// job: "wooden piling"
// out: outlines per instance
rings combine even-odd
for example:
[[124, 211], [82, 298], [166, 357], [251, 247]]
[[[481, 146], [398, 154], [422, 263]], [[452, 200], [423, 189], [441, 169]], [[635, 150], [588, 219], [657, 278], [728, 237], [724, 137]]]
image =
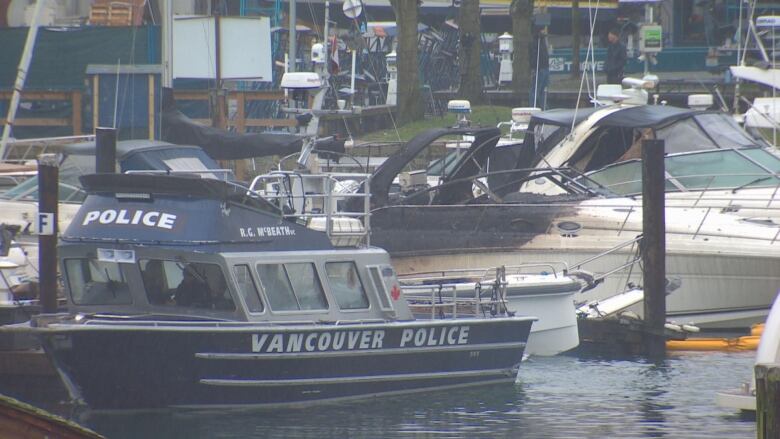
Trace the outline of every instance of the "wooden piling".
[[757, 434], [757, 439], [768, 439], [780, 437], [780, 364], [757, 364], [754, 370], [755, 374], [756, 392], [756, 412]]
[[55, 313], [57, 309], [57, 259], [56, 250], [58, 231], [58, 170], [59, 162], [56, 154], [43, 154], [38, 157], [39, 212], [37, 222], [37, 228], [39, 244], [39, 260], [40, 300], [43, 313]]
[[96, 173], [116, 173], [116, 153], [117, 133], [115, 128], [96, 127], [95, 131], [96, 151]]
[[644, 299], [644, 319], [648, 334], [653, 335], [648, 337], [646, 349], [649, 356], [664, 356], [666, 352], [664, 332], [664, 326], [666, 321], [665, 260], [665, 178], [664, 152], [665, 144], [664, 140], [647, 139], [642, 141], [643, 218], [643, 243], [642, 247]]

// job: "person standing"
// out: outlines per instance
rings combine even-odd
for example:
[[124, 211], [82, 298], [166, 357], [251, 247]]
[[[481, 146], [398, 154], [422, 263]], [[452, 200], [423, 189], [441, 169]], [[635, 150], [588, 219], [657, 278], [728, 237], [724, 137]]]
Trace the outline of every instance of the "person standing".
[[619, 31], [614, 29], [609, 31], [608, 36], [607, 58], [604, 67], [607, 77], [607, 84], [621, 84], [624, 74], [624, 68], [627, 58], [626, 47], [620, 42]]
[[549, 81], [549, 57], [546, 27], [534, 27], [534, 37], [530, 46], [530, 63], [532, 71], [529, 98], [530, 106], [546, 109], [547, 88]]

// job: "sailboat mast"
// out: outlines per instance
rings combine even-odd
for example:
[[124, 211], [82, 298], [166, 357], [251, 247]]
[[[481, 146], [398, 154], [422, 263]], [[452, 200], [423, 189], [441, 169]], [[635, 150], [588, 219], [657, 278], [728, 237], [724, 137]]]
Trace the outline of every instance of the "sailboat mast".
[[289, 61], [288, 72], [296, 72], [297, 50], [297, 32], [296, 23], [297, 21], [296, 0], [289, 0], [289, 13], [288, 54]]
[[6, 155], [7, 144], [11, 133], [20, 99], [21, 92], [24, 86], [31, 61], [34, 47], [37, 36], [39, 19], [45, 0], [37, 0], [28, 32], [25, 44], [19, 64], [15, 83], [11, 100], [9, 106], [4, 128], [0, 142], [0, 159], [4, 159]]
[[173, 59], [172, 47], [173, 19], [172, 0], [162, 0], [160, 3], [162, 10], [161, 28], [162, 40], [161, 46], [162, 64], [162, 87], [171, 88], [173, 83], [172, 65]]
[[212, 95], [213, 103], [212, 107], [213, 117], [212, 126], [221, 129], [226, 129], [226, 112], [227, 114], [225, 95], [222, 86], [221, 57], [221, 47], [220, 10], [221, 2], [216, 2], [213, 11], [214, 20], [215, 42], [215, 88]]

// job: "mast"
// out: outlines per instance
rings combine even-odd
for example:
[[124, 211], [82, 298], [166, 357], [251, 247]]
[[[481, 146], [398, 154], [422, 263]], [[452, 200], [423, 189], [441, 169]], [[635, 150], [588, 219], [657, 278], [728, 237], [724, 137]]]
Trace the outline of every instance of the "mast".
[[289, 20], [288, 45], [289, 61], [288, 72], [296, 72], [297, 41], [297, 34], [296, 23], [297, 21], [296, 0], [289, 0]]
[[28, 32], [25, 44], [19, 64], [15, 83], [11, 100], [9, 106], [4, 128], [0, 142], [0, 159], [5, 159], [7, 144], [11, 133], [20, 99], [21, 92], [24, 86], [29, 68], [32, 58], [32, 54], [37, 36], [39, 19], [42, 8], [46, 0], [37, 0]]
[[172, 88], [173, 81], [172, 74], [172, 65], [173, 59], [172, 46], [173, 21], [172, 0], [162, 0], [160, 3], [162, 11], [161, 28], [162, 40], [161, 44], [162, 66], [162, 86], [168, 88]]

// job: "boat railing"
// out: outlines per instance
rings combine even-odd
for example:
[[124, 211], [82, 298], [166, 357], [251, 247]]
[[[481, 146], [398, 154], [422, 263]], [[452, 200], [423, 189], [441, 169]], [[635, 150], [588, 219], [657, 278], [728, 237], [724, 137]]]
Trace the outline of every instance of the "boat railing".
[[[620, 273], [627, 269], [631, 269], [641, 261], [641, 249], [643, 238], [641, 234], [634, 238], [623, 242], [598, 254], [575, 263], [571, 265], [566, 274], [570, 276], [576, 277], [584, 281], [585, 285], [581, 291], [586, 291], [591, 289], [603, 282], [607, 278], [618, 273]], [[624, 262], [618, 265], [596, 275], [590, 272], [587, 268], [590, 264], [600, 261], [604, 258], [626, 250], [629, 249], [629, 255]], [[629, 272], [628, 278], [632, 277]]]
[[[304, 221], [308, 227], [326, 232], [334, 245], [357, 245], [361, 242], [370, 245], [370, 191], [358, 189], [370, 187], [371, 174], [363, 173], [311, 173], [292, 171], [273, 171], [267, 174], [259, 175], [251, 182], [249, 190], [262, 196], [269, 201], [280, 207], [283, 217]], [[345, 208], [346, 204], [359, 207], [352, 209]], [[348, 203], [353, 199], [358, 199], [358, 203]]]
[[472, 288], [469, 284], [465, 289], [463, 283], [455, 282], [442, 282], [434, 284], [404, 285], [402, 289], [410, 310], [416, 315], [420, 316], [429, 314], [431, 319], [441, 319], [465, 317], [492, 314], [506, 314], [506, 302], [505, 297], [506, 281], [504, 280], [488, 285], [484, 289], [480, 282], [476, 282]]
[[464, 281], [479, 282], [483, 283], [494, 281], [497, 276], [497, 271], [502, 270], [505, 275], [549, 275], [555, 278], [564, 277], [569, 268], [567, 263], [563, 261], [555, 262], [539, 262], [510, 265], [503, 265], [499, 267], [464, 269], [448, 269], [435, 271], [421, 272], [405, 275], [400, 275], [399, 278], [402, 282], [409, 284], [431, 283], [440, 281], [445, 282]]

